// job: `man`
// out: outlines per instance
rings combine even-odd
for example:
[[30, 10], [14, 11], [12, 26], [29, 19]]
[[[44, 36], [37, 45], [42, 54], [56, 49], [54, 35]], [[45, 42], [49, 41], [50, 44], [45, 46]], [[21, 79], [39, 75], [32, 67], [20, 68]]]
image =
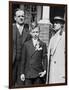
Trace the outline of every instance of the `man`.
[[49, 78], [48, 82], [49, 80], [49, 84], [64, 83], [65, 83], [65, 37], [64, 24], [65, 22], [63, 18], [59, 16], [55, 16], [54, 19], [53, 24], [54, 22], [54, 29], [56, 33], [55, 34], [50, 40], [49, 46], [48, 49], [48, 58], [49, 66], [48, 71], [49, 69], [49, 75], [48, 80]]
[[13, 24], [13, 80], [15, 85], [17, 82], [18, 85], [22, 83], [21, 82], [19, 75], [20, 76], [19, 74], [20, 68], [21, 59], [22, 49], [25, 42], [30, 39], [29, 31], [29, 27], [28, 24], [24, 24], [24, 19], [25, 15], [24, 17], [24, 11], [20, 9], [16, 9], [14, 19], [14, 20], [17, 22]]
[[47, 71], [47, 51], [46, 44], [42, 42], [39, 38], [39, 32], [40, 34], [39, 28], [40, 27], [36, 26], [34, 24], [31, 26], [32, 28], [30, 32], [30, 33], [32, 37], [32, 39], [28, 41], [24, 44], [24, 47], [22, 51], [22, 55], [21, 68], [21, 74], [20, 78], [21, 76], [21, 81], [24, 81], [25, 79], [25, 85], [31, 85], [36, 84], [34, 85], [40, 84], [44, 84], [45, 82], [44, 76], [46, 75]]

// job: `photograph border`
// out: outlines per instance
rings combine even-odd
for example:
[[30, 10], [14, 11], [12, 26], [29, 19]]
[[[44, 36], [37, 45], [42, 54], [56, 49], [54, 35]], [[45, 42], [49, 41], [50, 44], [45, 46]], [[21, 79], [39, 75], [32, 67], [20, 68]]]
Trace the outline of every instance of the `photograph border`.
[[[68, 64], [67, 57], [67, 31], [68, 33], [67, 28], [67, 4], [59, 4], [45, 3], [41, 3], [37, 2], [39, 3], [34, 2], [30, 2], [18, 1], [20, 2], [16, 1], [9, 1], [9, 88], [26, 88], [33, 87], [31, 88], [36, 87], [41, 87], [46, 86], [44, 87], [53, 86], [61, 86], [59, 85], [63, 86], [61, 85], [67, 85], [67, 65], [68, 67], [67, 62]], [[57, 6], [61, 7], [65, 6], [66, 10], [65, 8], [66, 13], [65, 11], [66, 14], [65, 19], [65, 83], [61, 83], [57, 84], [56, 83], [54, 84], [50, 84], [44, 85], [46, 84], [42, 85], [36, 85], [28, 86], [14, 87], [13, 84], [13, 79], [12, 75], [13, 77], [12, 73], [13, 75], [12, 71], [12, 67], [13, 53], [13, 33], [12, 28], [13, 30], [12, 25], [12, 21], [13, 23], [12, 17], [13, 19], [12, 12], [12, 4], [14, 3], [18, 4], [16, 3], [20, 4], [24, 3], [22, 4], [32, 4], [36, 5], [49, 6], [54, 6], [59, 5]]]

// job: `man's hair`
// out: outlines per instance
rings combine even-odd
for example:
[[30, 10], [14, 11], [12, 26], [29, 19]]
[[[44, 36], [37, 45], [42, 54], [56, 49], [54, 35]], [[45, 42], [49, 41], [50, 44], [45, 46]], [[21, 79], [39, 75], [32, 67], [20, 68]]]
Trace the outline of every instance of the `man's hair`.
[[16, 12], [19, 11], [23, 11], [24, 13], [24, 10], [19, 8], [16, 8], [14, 11], [14, 16], [16, 16]]

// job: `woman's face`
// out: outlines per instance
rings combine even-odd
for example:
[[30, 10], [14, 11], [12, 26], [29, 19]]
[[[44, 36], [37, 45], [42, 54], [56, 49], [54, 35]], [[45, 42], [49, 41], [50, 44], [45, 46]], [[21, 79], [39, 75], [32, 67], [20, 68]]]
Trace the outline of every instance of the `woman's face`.
[[57, 31], [61, 29], [62, 24], [59, 22], [54, 22], [54, 30]]

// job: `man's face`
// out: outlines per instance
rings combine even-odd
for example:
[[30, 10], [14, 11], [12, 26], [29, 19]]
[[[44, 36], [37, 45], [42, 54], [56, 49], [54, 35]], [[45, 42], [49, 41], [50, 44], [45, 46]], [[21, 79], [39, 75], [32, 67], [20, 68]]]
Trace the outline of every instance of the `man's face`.
[[39, 38], [39, 28], [37, 27], [33, 29], [30, 33], [32, 36], [32, 38], [37, 39]]
[[21, 25], [24, 23], [24, 12], [21, 10], [20, 10], [16, 12], [15, 20], [16, 22], [17, 23]]
[[61, 29], [62, 24], [59, 22], [54, 22], [54, 27], [55, 31], [57, 31]]

